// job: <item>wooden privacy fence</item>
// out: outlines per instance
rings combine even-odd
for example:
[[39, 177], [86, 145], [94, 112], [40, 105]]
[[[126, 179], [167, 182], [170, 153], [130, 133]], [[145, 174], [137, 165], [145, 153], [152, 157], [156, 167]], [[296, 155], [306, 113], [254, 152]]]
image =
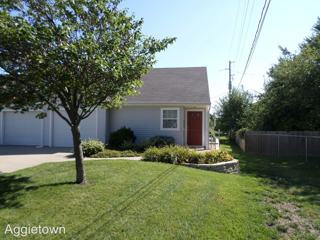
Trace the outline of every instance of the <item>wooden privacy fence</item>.
[[278, 157], [283, 156], [296, 157], [303, 158], [307, 161], [312, 158], [320, 158], [320, 132], [293, 132], [271, 131], [248, 131], [245, 135], [245, 151], [251, 153], [262, 155]]

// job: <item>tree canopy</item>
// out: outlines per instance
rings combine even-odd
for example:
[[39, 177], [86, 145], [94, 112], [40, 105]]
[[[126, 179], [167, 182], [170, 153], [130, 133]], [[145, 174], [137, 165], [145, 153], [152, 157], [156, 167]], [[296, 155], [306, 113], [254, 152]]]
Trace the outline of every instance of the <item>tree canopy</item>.
[[299, 48], [299, 52], [295, 54], [290, 52], [286, 48], [281, 48], [283, 54], [279, 59], [278, 63], [271, 67], [268, 74], [270, 78], [269, 82], [265, 86], [265, 91], [257, 105], [258, 109], [256, 117], [256, 124], [255, 128], [263, 130], [320, 130], [320, 18], [314, 27], [312, 36], [305, 39]]
[[0, 108], [9, 107], [19, 110], [38, 109], [47, 108], [54, 111], [70, 125], [72, 131], [75, 149], [77, 172], [77, 183], [85, 182], [85, 176], [82, 164], [82, 153], [79, 126], [80, 122], [89, 116], [99, 106], [110, 107], [121, 104], [125, 96], [135, 94], [137, 89], [141, 86], [141, 77], [148, 72], [155, 62], [155, 54], [164, 49], [176, 39], [168, 38], [160, 40], [142, 34], [143, 20], [135, 17], [119, 7], [120, 0], [79, 0], [75, 1], [55, 0], [12, 0], [0, 2]]
[[219, 102], [216, 110], [216, 114], [218, 119], [216, 128], [228, 132], [234, 132], [245, 125], [246, 125], [246, 120], [248, 112], [252, 103], [252, 96], [247, 92], [241, 89], [237, 90], [238, 89], [232, 89], [231, 93], [223, 98], [221, 98]]
[[218, 126], [216, 127], [226, 131], [234, 131], [241, 128], [248, 128], [253, 130], [288, 131], [311, 130], [320, 130], [320, 17], [313, 29], [313, 34], [300, 44], [298, 53], [292, 53], [285, 48], [280, 47], [282, 54], [277, 63], [271, 67], [268, 73], [269, 79], [264, 88], [264, 93], [260, 94], [257, 100], [253, 102], [249, 93], [234, 90], [230, 95], [221, 99], [218, 108]]

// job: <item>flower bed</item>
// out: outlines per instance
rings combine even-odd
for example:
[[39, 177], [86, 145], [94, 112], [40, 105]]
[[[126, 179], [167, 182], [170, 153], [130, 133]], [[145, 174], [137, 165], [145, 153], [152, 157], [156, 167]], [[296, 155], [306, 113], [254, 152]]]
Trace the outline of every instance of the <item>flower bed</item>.
[[211, 164], [220, 162], [224, 162], [233, 160], [233, 158], [227, 151], [216, 150], [203, 153], [180, 146], [166, 146], [162, 148], [151, 147], [146, 150], [143, 155], [145, 161], [161, 162], [170, 163], [194, 163], [199, 164], [197, 163]]
[[143, 155], [143, 160], [145, 161], [162, 162], [174, 164], [180, 164], [186, 166], [194, 167], [202, 169], [218, 171], [223, 172], [239, 172], [239, 164], [237, 160], [234, 160], [232, 156], [226, 151], [216, 150], [203, 153], [183, 147], [179, 146], [165, 146], [167, 147], [160, 148], [152, 147], [146, 150]]

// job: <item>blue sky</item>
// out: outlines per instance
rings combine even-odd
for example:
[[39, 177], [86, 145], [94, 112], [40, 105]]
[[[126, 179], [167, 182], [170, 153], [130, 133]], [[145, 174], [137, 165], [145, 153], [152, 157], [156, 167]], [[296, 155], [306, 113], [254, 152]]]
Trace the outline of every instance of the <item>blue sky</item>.
[[[208, 72], [211, 100], [213, 106], [219, 98], [227, 94], [228, 78], [228, 73], [225, 69], [228, 65], [229, 60], [235, 61], [232, 65], [234, 77], [233, 85], [238, 86], [239, 82], [251, 45], [261, 12], [264, 0], [227, 0], [223, 1], [211, 0], [124, 0], [122, 6], [128, 8], [130, 12], [135, 14], [137, 18], [143, 18], [145, 22], [143, 29], [144, 34], [160, 38], [171, 36], [177, 37], [177, 41], [165, 51], [157, 55], [158, 62], [155, 67], [176, 67], [207, 66]], [[252, 92], [256, 91], [262, 92], [264, 82], [267, 78], [267, 71], [277, 60], [280, 55], [279, 46], [287, 47], [290, 51], [294, 52], [298, 50], [298, 44], [311, 34], [311, 29], [320, 15], [320, 0], [272, 0], [253, 58], [242, 83], [244, 88]], [[245, 19], [246, 8], [248, 13]]]

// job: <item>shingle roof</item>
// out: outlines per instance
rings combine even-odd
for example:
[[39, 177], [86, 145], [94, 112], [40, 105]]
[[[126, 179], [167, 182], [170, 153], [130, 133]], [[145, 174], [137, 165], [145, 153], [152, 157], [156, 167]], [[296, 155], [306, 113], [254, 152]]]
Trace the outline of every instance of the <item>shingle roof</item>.
[[155, 68], [143, 77], [144, 84], [139, 91], [142, 94], [135, 96], [131, 96], [126, 99], [129, 104], [149, 104], [166, 103], [173, 104], [171, 103], [192, 104], [203, 104], [210, 105], [210, 99], [206, 67], [186, 67], [184, 68]]

